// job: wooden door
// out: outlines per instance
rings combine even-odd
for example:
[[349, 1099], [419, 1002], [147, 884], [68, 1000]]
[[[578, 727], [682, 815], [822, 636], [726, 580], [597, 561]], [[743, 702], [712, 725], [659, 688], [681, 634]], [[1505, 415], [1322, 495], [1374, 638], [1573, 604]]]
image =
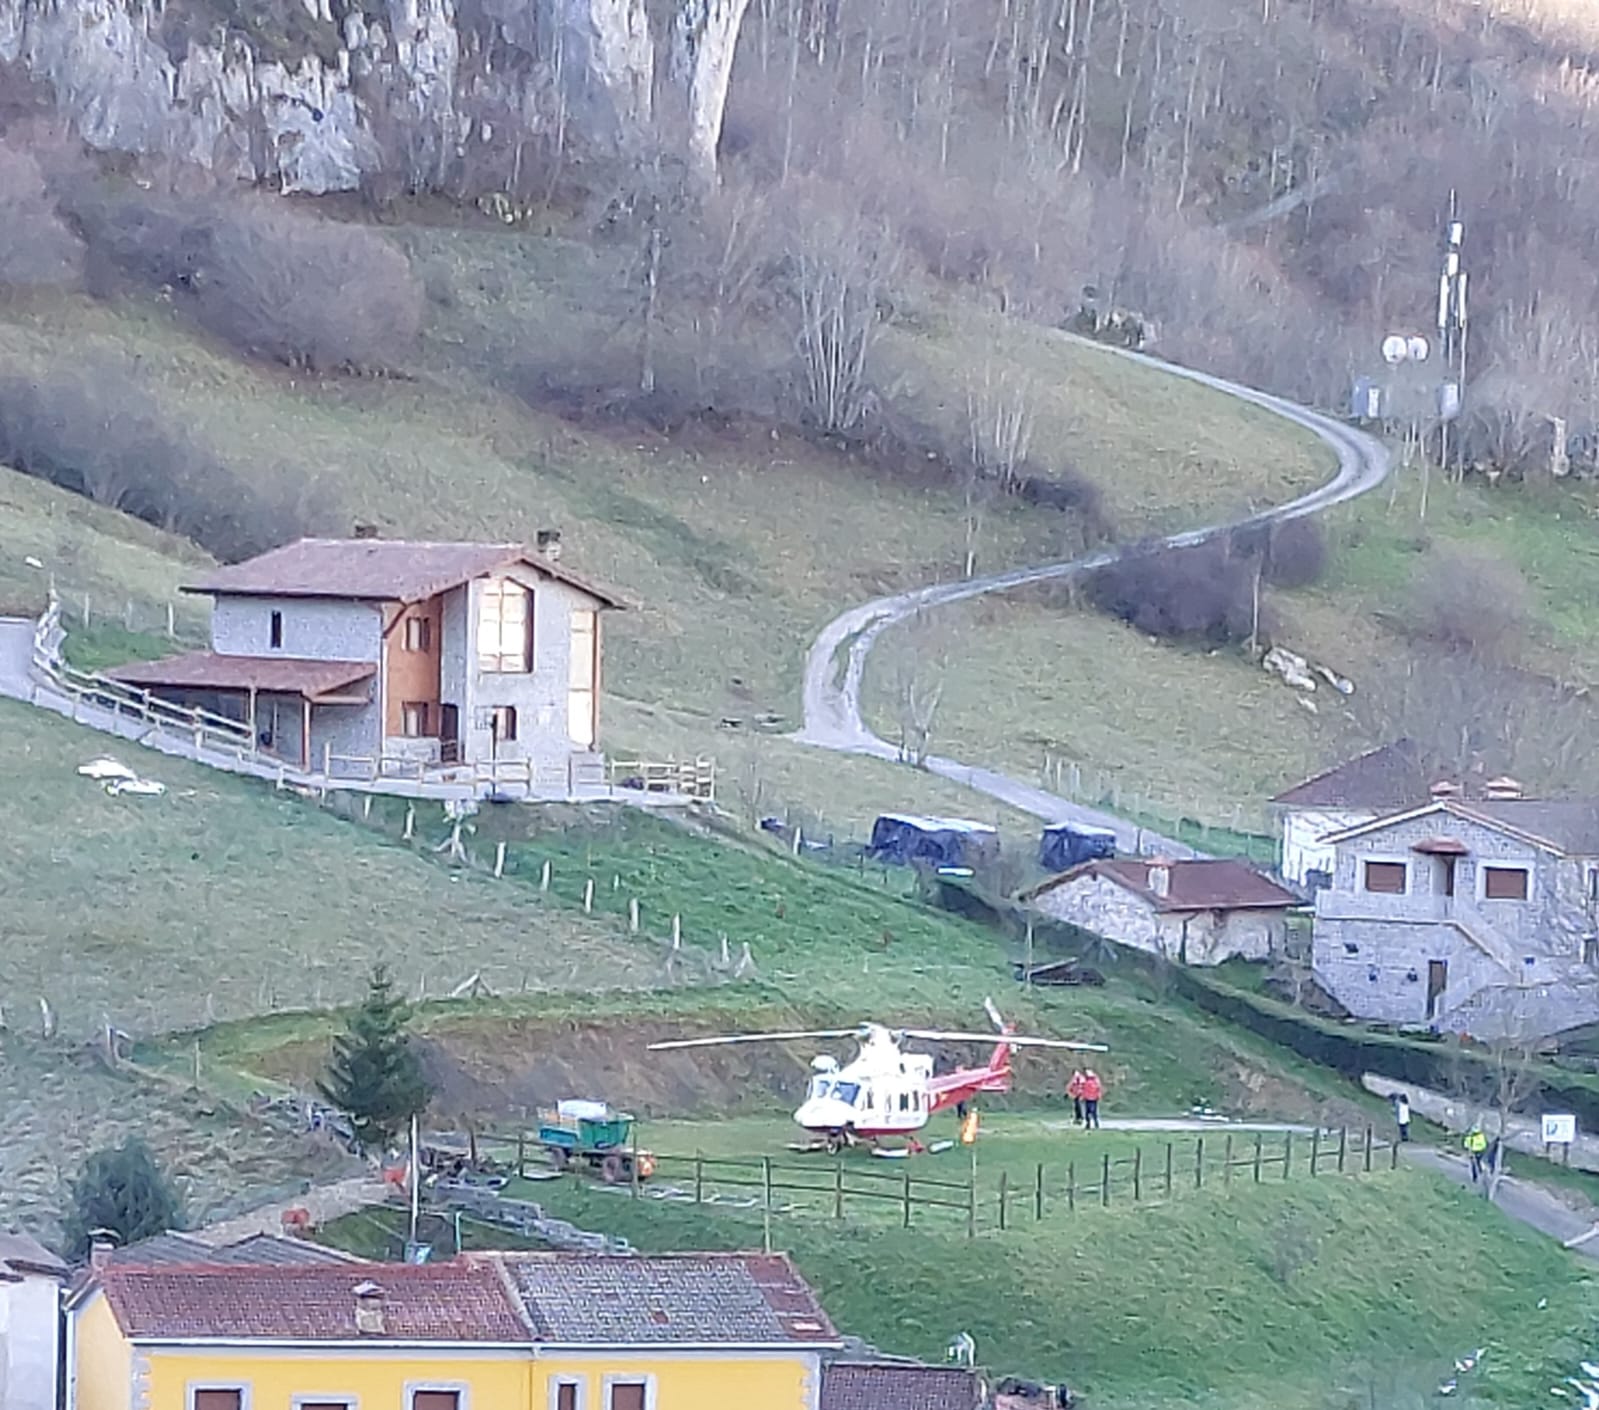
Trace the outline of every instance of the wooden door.
[[459, 761], [461, 756], [459, 732], [459, 710], [455, 704], [441, 704], [439, 714], [440, 759], [442, 763], [454, 763]]
[[1439, 999], [1447, 988], [1448, 962], [1441, 960], [1431, 960], [1428, 965], [1426, 1016], [1429, 1020], [1435, 1016]]
[[1440, 895], [1452, 898], [1455, 894], [1456, 866], [1457, 859], [1453, 856], [1441, 856], [1436, 859], [1438, 870]]

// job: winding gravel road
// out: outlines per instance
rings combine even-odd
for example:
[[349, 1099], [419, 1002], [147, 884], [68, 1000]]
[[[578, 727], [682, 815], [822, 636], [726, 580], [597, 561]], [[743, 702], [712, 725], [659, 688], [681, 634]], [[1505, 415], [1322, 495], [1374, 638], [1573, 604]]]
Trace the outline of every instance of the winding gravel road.
[[[861, 716], [860, 691], [866, 658], [883, 631], [919, 611], [1042, 581], [1072, 578], [1113, 560], [1123, 549], [1114, 548], [1069, 561], [1017, 569], [957, 582], [933, 585], [871, 601], [842, 613], [821, 632], [807, 655], [803, 690], [803, 726], [794, 739], [819, 748], [896, 760], [898, 749], [869, 730]], [[1263, 392], [1138, 353], [1111, 348], [1063, 333], [1056, 335], [1202, 385], [1264, 409], [1312, 432], [1332, 449], [1338, 460], [1338, 472], [1324, 485], [1288, 503], [1259, 514], [1177, 533], [1162, 540], [1171, 547], [1192, 545], [1246, 524], [1273, 522], [1313, 514], [1377, 488], [1391, 471], [1388, 451], [1377, 440], [1330, 417]], [[1120, 849], [1131, 851], [1156, 847], [1177, 857], [1195, 855], [1191, 848], [998, 772], [939, 756], [929, 756], [924, 763], [929, 772], [972, 788], [1014, 808], [1052, 823], [1071, 821], [1115, 830]]]

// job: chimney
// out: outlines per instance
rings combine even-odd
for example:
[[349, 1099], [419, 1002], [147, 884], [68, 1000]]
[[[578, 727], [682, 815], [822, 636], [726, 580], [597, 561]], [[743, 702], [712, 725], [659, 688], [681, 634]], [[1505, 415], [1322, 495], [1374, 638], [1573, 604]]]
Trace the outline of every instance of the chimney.
[[1525, 797], [1523, 785], [1518, 781], [1508, 776], [1501, 776], [1487, 782], [1484, 786], [1484, 794], [1486, 799], [1494, 801], [1517, 800]]
[[1435, 799], [1443, 799], [1460, 796], [1462, 790], [1458, 784], [1446, 779], [1441, 779], [1434, 782], [1430, 788], [1430, 794]]
[[381, 536], [377, 525], [367, 522], [359, 522], [354, 525], [354, 538], [358, 540], [374, 540]]
[[363, 1281], [353, 1289], [355, 1304], [355, 1325], [357, 1333], [363, 1335], [382, 1336], [385, 1331], [383, 1288], [371, 1281]]
[[89, 1264], [92, 1271], [98, 1272], [107, 1266], [116, 1246], [115, 1232], [105, 1229], [91, 1230], [89, 1252]]
[[561, 533], [560, 529], [547, 528], [536, 531], [536, 549], [539, 554], [553, 561], [559, 560], [561, 553]]
[[1147, 885], [1157, 898], [1163, 899], [1169, 896], [1171, 876], [1171, 861], [1165, 858], [1154, 858], [1149, 862], [1147, 870]]

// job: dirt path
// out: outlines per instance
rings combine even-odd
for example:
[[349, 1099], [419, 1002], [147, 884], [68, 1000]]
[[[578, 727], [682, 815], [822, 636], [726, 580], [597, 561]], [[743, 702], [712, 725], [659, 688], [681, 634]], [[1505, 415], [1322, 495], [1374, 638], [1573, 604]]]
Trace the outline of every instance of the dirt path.
[[[803, 688], [803, 727], [794, 737], [802, 743], [829, 750], [897, 759], [897, 749], [871, 731], [860, 715], [860, 692], [866, 657], [883, 631], [918, 611], [1042, 581], [1072, 578], [1110, 561], [1122, 550], [1112, 549], [1067, 562], [1023, 568], [954, 583], [938, 584], [870, 601], [845, 612], [823, 629], [806, 657]], [[1320, 413], [1210, 375], [1118, 349], [1104, 349], [1138, 363], [1205, 386], [1267, 410], [1311, 432], [1331, 448], [1338, 460], [1338, 472], [1324, 485], [1284, 505], [1244, 519], [1206, 526], [1167, 537], [1162, 542], [1175, 547], [1195, 544], [1244, 524], [1273, 522], [1312, 514], [1370, 491], [1385, 481], [1390, 469], [1389, 453], [1376, 439]], [[940, 756], [929, 756], [926, 769], [1049, 822], [1070, 821], [1114, 830], [1121, 849], [1135, 851], [1157, 847], [1175, 856], [1194, 856], [1193, 849], [1003, 774]]]

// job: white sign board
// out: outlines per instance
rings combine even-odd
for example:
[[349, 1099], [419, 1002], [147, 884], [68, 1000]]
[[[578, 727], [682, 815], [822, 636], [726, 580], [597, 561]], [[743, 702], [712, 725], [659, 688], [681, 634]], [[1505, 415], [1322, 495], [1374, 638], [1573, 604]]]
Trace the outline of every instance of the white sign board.
[[1572, 1144], [1576, 1138], [1576, 1116], [1569, 1114], [1546, 1114], [1542, 1115], [1542, 1139], [1545, 1144]]

